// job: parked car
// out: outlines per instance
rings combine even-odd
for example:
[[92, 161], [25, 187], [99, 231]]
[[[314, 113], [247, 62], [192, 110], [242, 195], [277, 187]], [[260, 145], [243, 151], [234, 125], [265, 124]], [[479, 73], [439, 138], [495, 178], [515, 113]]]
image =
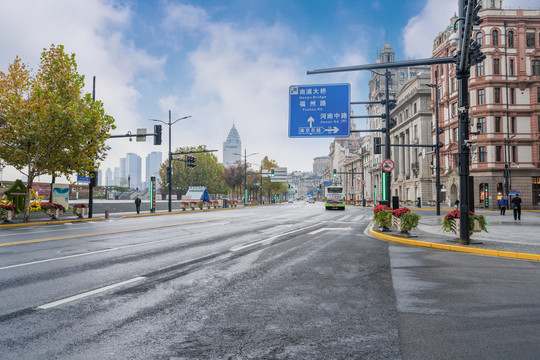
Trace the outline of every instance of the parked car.
[[288, 203], [293, 203], [294, 201], [294, 199], [293, 198], [289, 198]]
[[311, 198], [308, 198], [307, 202], [310, 203], [315, 203], [316, 201], [317, 200], [313, 197], [309, 197]]

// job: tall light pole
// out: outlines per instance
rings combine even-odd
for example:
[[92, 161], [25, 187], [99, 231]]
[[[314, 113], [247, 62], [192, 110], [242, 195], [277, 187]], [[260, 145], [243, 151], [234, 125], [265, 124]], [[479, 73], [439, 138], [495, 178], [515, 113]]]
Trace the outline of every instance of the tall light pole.
[[435, 89], [435, 113], [436, 135], [436, 145], [435, 149], [436, 163], [436, 214], [440, 216], [440, 186], [441, 188], [440, 179], [440, 148], [442, 145], [439, 140], [439, 137], [441, 133], [441, 130], [439, 126], [439, 116], [438, 101], [439, 97], [438, 86], [438, 72], [439, 71], [435, 70], [435, 84], [426, 84], [427, 86]]
[[176, 121], [171, 122], [171, 110], [169, 110], [169, 118], [168, 123], [161, 120], [155, 119], [149, 119], [156, 122], [160, 122], [166, 125], [168, 125], [169, 129], [169, 143], [168, 162], [166, 179], [168, 186], [168, 212], [172, 211], [172, 160], [171, 137], [171, 126], [178, 122], [178, 121], [186, 119], [192, 116], [185, 116], [181, 118], [174, 120]]
[[[245, 164], [244, 165], [244, 206], [247, 206], [247, 157], [258, 154], [259, 153], [254, 153], [247, 155], [246, 156], [247, 151], [245, 148], [245, 154], [243, 155]], [[234, 153], [234, 155], [237, 155], [242, 156], [242, 155], [238, 153]]]

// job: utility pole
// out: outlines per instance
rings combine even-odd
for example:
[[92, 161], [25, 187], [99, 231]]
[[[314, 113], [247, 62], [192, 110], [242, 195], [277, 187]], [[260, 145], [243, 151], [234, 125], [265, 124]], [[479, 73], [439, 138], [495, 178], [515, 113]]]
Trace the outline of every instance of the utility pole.
[[435, 89], [435, 117], [436, 133], [435, 142], [436, 146], [435, 149], [435, 153], [436, 169], [435, 167], [436, 175], [436, 214], [440, 215], [440, 161], [440, 148], [442, 144], [439, 139], [440, 134], [442, 133], [440, 129], [439, 121], [438, 98], [439, 100], [438, 81], [438, 72], [439, 71], [435, 70], [435, 84], [425, 84], [428, 86]]
[[[94, 185], [97, 185], [95, 181], [97, 175], [97, 171], [93, 168], [90, 181], [89, 184], [89, 190], [88, 211], [88, 218], [92, 218], [93, 216], [93, 189]], [[95, 94], [96, 76], [94, 76], [93, 79], [92, 101], [95, 102]], [[52, 192], [52, 187], [51, 190]]]

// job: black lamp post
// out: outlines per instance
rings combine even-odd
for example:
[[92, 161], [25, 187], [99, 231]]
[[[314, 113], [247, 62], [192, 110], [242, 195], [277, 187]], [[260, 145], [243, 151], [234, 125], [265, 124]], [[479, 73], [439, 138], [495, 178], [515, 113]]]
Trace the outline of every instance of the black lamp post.
[[436, 163], [436, 214], [440, 216], [440, 190], [441, 186], [440, 181], [440, 148], [442, 145], [439, 140], [439, 137], [442, 132], [439, 126], [439, 118], [438, 101], [439, 97], [438, 84], [438, 72], [439, 71], [435, 70], [435, 84], [425, 84], [428, 86], [435, 89], [435, 114], [436, 136], [436, 145], [435, 149]]
[[171, 138], [171, 126], [181, 120], [183, 120], [192, 117], [190, 116], [186, 116], [175, 120], [175, 121], [171, 122], [171, 110], [169, 110], [169, 118], [168, 122], [164, 122], [164, 121], [156, 119], [149, 119], [156, 122], [160, 122], [166, 125], [168, 125], [169, 129], [169, 143], [168, 162], [166, 179], [168, 187], [168, 212], [172, 211], [172, 161]]
[[244, 157], [244, 201], [244, 206], [247, 206], [247, 157], [258, 154], [259, 153], [254, 153], [247, 155], [246, 156], [247, 151], [245, 148], [245, 154], [243, 155], [236, 153], [233, 154], [235, 155], [239, 155]]

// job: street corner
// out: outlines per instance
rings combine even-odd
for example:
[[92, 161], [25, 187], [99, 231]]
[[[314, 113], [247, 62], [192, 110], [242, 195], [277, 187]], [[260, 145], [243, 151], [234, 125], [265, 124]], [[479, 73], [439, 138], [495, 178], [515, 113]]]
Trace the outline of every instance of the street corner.
[[384, 233], [374, 230], [375, 226], [373, 222], [368, 232], [370, 235], [376, 238], [390, 242], [406, 245], [433, 249], [439, 250], [466, 253], [480, 255], [499, 257], [514, 259], [536, 261], [540, 261], [540, 254], [527, 253], [512, 251], [507, 251], [492, 249], [478, 248], [462, 245], [444, 244], [433, 242], [417, 240], [411, 238], [400, 236], [394, 233]]

